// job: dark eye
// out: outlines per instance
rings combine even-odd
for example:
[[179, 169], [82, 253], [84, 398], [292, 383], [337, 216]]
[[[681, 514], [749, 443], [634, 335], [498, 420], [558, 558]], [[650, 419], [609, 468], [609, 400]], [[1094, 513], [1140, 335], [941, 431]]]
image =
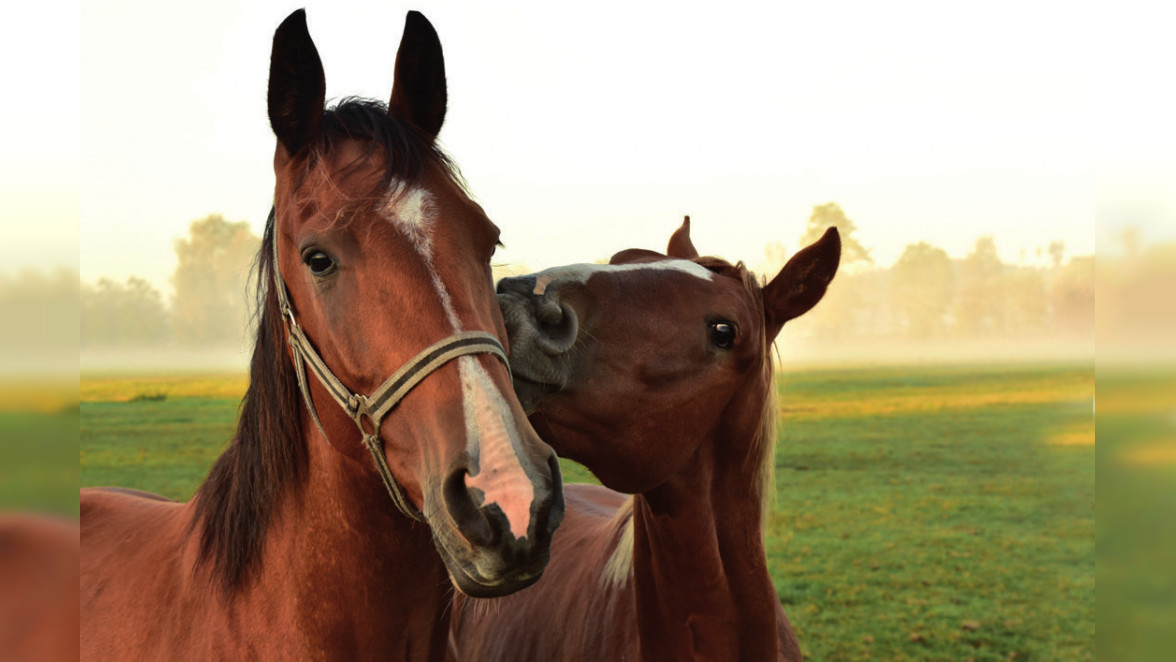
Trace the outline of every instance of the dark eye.
[[326, 254], [320, 250], [313, 250], [308, 252], [304, 256], [304, 261], [313, 275], [321, 277], [327, 275], [334, 269], [335, 265], [334, 261]]
[[709, 335], [710, 341], [716, 348], [725, 349], [729, 348], [733, 345], [737, 335], [737, 330], [734, 324], [726, 322], [711, 322], [709, 325]]

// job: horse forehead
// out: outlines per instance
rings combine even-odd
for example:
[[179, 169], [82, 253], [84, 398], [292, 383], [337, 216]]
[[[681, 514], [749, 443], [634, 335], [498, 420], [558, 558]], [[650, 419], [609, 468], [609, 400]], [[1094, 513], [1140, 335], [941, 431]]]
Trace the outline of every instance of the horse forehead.
[[415, 231], [427, 231], [434, 220], [437, 211], [436, 200], [434, 194], [420, 185], [405, 187], [394, 182], [387, 196], [382, 205], [382, 213], [388, 220], [404, 229], [411, 234]]
[[535, 274], [534, 294], [541, 296], [552, 282], [586, 284], [594, 276], [600, 274], [620, 275], [634, 273], [648, 273], [683, 274], [706, 281], [713, 281], [715, 274], [704, 267], [689, 260], [675, 259], [627, 264], [576, 264], [548, 269]]

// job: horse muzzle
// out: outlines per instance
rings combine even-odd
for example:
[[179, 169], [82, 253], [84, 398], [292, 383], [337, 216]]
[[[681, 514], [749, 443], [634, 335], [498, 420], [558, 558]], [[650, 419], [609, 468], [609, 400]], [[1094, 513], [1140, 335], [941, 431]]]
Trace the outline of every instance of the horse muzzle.
[[559, 289], [554, 284], [546, 288], [542, 294], [533, 294], [535, 277], [503, 278], [498, 284], [498, 301], [510, 341], [511, 351], [509, 359], [516, 392], [525, 411], [530, 415], [543, 396], [565, 389], [571, 379], [573, 354], [579, 336], [580, 320], [574, 308], [560, 298]]
[[436, 544], [454, 585], [465, 594], [480, 598], [507, 595], [532, 584], [539, 579], [549, 559], [552, 536], [563, 518], [565, 509], [560, 469], [554, 452], [549, 452], [547, 465], [532, 476], [526, 530], [518, 530], [518, 517], [511, 518], [506, 515], [511, 506], [489, 500], [480, 488], [471, 486], [469, 471], [463, 467], [452, 471], [441, 486], [438, 508], [426, 503], [425, 513], [437, 513], [430, 523], [434, 531]]

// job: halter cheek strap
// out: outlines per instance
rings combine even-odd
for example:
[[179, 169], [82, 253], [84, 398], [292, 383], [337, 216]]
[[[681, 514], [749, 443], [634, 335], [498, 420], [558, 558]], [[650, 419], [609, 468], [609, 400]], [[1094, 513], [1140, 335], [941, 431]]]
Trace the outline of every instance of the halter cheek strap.
[[486, 332], [474, 331], [457, 333], [433, 344], [421, 351], [367, 396], [352, 392], [331, 372], [297, 322], [279, 269], [276, 222], [272, 237], [275, 287], [281, 313], [287, 322], [289, 343], [300, 389], [305, 403], [317, 428], [329, 442], [310, 393], [306, 376], [306, 365], [310, 368], [331, 397], [346, 411], [358, 427], [364, 444], [372, 455], [377, 471], [397, 508], [413, 520], [424, 521], [422, 514], [404, 494], [387, 463], [379, 431], [382, 420], [412, 389], [431, 373], [450, 361], [461, 356], [486, 353], [496, 356], [510, 370], [505, 351], [496, 337]]

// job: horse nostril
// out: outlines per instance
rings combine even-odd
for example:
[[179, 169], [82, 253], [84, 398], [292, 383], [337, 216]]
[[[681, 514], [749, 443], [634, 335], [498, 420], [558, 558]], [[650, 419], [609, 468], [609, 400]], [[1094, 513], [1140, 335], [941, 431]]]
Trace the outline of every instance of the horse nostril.
[[[461, 534], [472, 544], [479, 546], [490, 546], [497, 543], [498, 536], [482, 512], [481, 504], [475, 502], [475, 496], [466, 483], [467, 469], [463, 467], [452, 472], [443, 485], [443, 498], [448, 511]], [[483, 500], [480, 489], [478, 491], [478, 501]]]
[[544, 300], [536, 305], [536, 318], [539, 328], [539, 342], [543, 350], [549, 354], [561, 354], [568, 351], [575, 343], [578, 332], [578, 317], [573, 308], [557, 299], [544, 297]]
[[557, 326], [561, 324], [565, 316], [563, 304], [555, 297], [549, 294], [535, 295], [535, 310], [537, 321], [544, 326]]
[[548, 506], [547, 521], [547, 535], [552, 535], [559, 526], [565, 516], [565, 503], [563, 491], [562, 474], [557, 455], [552, 451], [547, 462], [552, 480], [551, 499]]

